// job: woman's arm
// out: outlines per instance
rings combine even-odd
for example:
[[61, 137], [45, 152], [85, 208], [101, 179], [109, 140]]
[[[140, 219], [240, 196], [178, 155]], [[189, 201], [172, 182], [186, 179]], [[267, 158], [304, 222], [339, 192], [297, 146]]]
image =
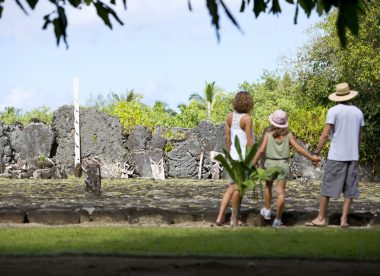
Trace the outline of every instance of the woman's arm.
[[247, 138], [247, 143], [249, 146], [253, 146], [254, 141], [253, 140], [253, 122], [251, 116], [247, 114], [241, 120], [241, 126], [244, 130]]
[[253, 165], [257, 166], [256, 165], [258, 161], [262, 156], [265, 153], [268, 142], [268, 134], [266, 133], [265, 132], [263, 140], [253, 159]]
[[230, 129], [232, 122], [232, 113], [229, 113], [226, 119], [225, 126], [225, 133], [226, 149], [229, 153], [231, 146], [231, 142], [230, 138], [231, 134]]
[[295, 138], [291, 133], [289, 136], [289, 141], [291, 145], [297, 152], [314, 162], [318, 162], [322, 159], [318, 156], [314, 155], [312, 155], [302, 147], [298, 144]]

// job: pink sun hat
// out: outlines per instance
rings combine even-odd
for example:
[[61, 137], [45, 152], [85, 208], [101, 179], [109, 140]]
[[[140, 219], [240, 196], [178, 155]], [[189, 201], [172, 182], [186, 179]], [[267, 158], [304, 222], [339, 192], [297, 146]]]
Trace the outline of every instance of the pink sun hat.
[[288, 125], [287, 116], [285, 111], [281, 110], [276, 110], [270, 115], [269, 116], [269, 121], [273, 126], [281, 128], [286, 128]]

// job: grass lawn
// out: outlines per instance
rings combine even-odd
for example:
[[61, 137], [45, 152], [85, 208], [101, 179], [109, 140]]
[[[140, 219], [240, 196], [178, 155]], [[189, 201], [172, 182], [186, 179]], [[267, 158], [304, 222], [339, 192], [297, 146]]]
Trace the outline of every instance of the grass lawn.
[[376, 261], [380, 260], [380, 229], [353, 229], [327, 228], [314, 229], [299, 227], [280, 229], [247, 227], [243, 228], [191, 228], [169, 227], [130, 227], [124, 226], [66, 227], [0, 227], [0, 255], [17, 256], [33, 256], [44, 255], [48, 256], [61, 255], [123, 255], [146, 256], [221, 256], [244, 257], [287, 258], [330, 259], [345, 260], [363, 260]]

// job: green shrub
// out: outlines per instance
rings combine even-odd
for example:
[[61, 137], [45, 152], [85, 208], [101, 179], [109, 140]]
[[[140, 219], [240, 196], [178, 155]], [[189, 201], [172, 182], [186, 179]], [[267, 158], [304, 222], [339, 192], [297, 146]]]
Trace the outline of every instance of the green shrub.
[[114, 116], [118, 116], [121, 123], [123, 127], [126, 131], [132, 131], [135, 126], [139, 125], [143, 126], [147, 126], [148, 128], [153, 129], [153, 125], [154, 126], [149, 118], [148, 113], [142, 104], [138, 102], [120, 101], [113, 105], [109, 108], [109, 113]]

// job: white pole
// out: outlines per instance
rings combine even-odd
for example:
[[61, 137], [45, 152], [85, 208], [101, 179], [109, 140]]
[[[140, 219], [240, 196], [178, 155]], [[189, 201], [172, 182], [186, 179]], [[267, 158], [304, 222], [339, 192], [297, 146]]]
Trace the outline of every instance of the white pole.
[[80, 130], [79, 109], [79, 78], [74, 76], [73, 81], [73, 88], [74, 108], [74, 117], [75, 137], [75, 165], [76, 165], [81, 162], [80, 155]]
[[201, 154], [199, 163], [198, 178], [199, 179], [201, 179], [202, 175], [202, 169], [203, 157], [204, 153], [202, 151]]

